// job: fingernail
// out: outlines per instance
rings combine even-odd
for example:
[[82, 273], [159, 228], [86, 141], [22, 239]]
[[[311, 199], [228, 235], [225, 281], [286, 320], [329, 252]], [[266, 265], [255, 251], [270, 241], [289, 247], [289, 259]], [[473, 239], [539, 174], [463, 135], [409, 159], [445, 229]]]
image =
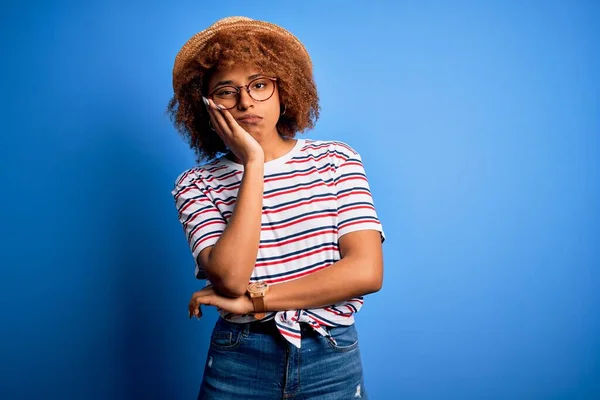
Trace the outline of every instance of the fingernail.
[[218, 108], [221, 110], [225, 110], [226, 108], [222, 105], [217, 105], [217, 109]]
[[206, 107], [209, 107], [210, 105], [209, 100], [203, 96], [202, 95], [202, 99]]

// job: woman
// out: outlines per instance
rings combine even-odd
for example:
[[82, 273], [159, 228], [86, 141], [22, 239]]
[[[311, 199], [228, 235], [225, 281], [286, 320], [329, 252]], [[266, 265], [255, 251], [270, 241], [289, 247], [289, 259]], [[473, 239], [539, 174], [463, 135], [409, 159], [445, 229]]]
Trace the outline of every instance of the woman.
[[317, 92], [312, 73], [312, 63], [303, 45], [291, 33], [276, 25], [241, 17], [231, 17], [219, 21], [191, 38], [177, 54], [173, 74], [174, 96], [169, 105], [175, 124], [201, 160], [210, 162], [185, 171], [177, 178], [173, 192], [179, 216], [196, 263], [196, 278], [209, 280], [207, 287], [193, 294], [189, 306], [190, 316], [201, 317], [201, 305], [216, 306], [220, 313], [212, 334], [198, 399], [366, 399], [361, 362], [353, 316], [362, 306], [364, 295], [378, 291], [382, 284], [383, 266], [381, 245], [384, 234], [376, 213], [359, 154], [345, 143], [294, 138], [297, 133], [313, 127], [319, 113]]

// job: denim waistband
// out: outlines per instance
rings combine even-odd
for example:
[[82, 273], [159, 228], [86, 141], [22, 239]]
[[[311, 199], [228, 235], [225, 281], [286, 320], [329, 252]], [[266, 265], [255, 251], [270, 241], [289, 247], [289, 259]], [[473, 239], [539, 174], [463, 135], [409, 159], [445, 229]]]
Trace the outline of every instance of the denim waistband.
[[[248, 332], [256, 333], [275, 334], [279, 334], [279, 331], [275, 322], [275, 318], [265, 321], [258, 321], [239, 324], [244, 326], [244, 330]], [[308, 324], [303, 322], [299, 324], [303, 335], [308, 334], [310, 335], [317, 332]]]

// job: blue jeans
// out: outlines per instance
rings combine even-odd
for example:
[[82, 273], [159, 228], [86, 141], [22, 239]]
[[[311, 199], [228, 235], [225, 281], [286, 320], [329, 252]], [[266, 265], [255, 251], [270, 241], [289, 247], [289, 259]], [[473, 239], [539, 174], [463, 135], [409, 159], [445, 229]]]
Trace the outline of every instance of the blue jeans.
[[364, 386], [362, 366], [358, 343], [358, 336], [354, 325], [331, 328], [329, 330], [336, 343], [322, 336], [307, 325], [301, 322], [302, 342], [300, 350], [285, 340], [278, 331], [273, 321], [262, 323], [257, 322], [243, 324], [233, 323], [219, 318], [213, 330], [202, 382], [197, 400], [264, 400], [287, 399], [345, 400], [368, 399]]

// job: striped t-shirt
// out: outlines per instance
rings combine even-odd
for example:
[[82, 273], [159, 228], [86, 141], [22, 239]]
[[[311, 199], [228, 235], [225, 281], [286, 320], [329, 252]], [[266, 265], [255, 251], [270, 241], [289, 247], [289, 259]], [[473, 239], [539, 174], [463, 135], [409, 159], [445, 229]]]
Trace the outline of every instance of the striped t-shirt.
[[[384, 241], [385, 236], [375, 210], [371, 193], [360, 155], [347, 144], [341, 142], [298, 139], [295, 145], [286, 155], [264, 163], [264, 187], [260, 244], [251, 281], [263, 281], [273, 285], [299, 278], [328, 267], [340, 259], [338, 240], [342, 235], [359, 230], [378, 230]], [[178, 177], [172, 192], [183, 228], [195, 260], [203, 249], [217, 242], [233, 212], [243, 173], [243, 166], [222, 156], [213, 162], [187, 170]], [[274, 312], [268, 313], [264, 321], [274, 319], [283, 337], [300, 348], [300, 322], [306, 322], [321, 334], [329, 336], [323, 326], [352, 325], [354, 315], [363, 305], [363, 297], [356, 297], [343, 302], [320, 308]], [[221, 316], [229, 321], [242, 323], [256, 320], [252, 315], [236, 315], [220, 310]], [[196, 261], [196, 278], [203, 279], [207, 278]]]

